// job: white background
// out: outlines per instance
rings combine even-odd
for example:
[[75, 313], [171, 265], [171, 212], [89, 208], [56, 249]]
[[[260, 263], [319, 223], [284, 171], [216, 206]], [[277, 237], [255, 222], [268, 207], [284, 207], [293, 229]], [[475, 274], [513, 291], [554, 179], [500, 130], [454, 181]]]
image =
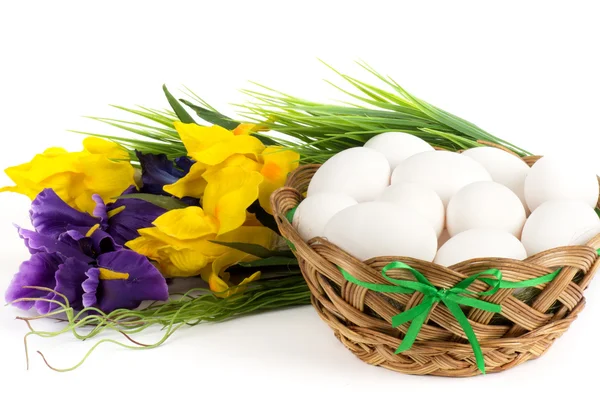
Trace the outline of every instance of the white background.
[[[173, 91], [185, 84], [227, 113], [234, 111], [229, 103], [244, 100], [238, 89], [248, 87], [251, 79], [310, 99], [329, 100], [334, 94], [321, 79], [335, 77], [315, 59], [319, 56], [340, 69], [361, 75], [351, 61], [362, 58], [418, 96], [538, 154], [566, 151], [588, 159], [600, 174], [598, 113], [600, 106], [599, 14], [594, 1], [514, 1], [492, 2], [368, 1], [364, 2], [166, 1], [54, 1], [2, 1], [0, 7], [0, 169], [25, 161], [52, 144], [78, 150], [81, 137], [64, 131], [72, 129], [111, 133], [107, 126], [81, 118], [85, 115], [118, 116], [107, 104], [165, 106], [160, 84], [168, 83]], [[587, 292], [588, 308], [545, 356], [504, 373], [469, 379], [450, 379], [408, 376], [363, 364], [342, 346], [310, 307], [274, 312], [223, 323], [200, 326], [181, 331], [160, 348], [148, 351], [133, 351], [102, 345], [81, 369], [64, 375], [47, 369], [34, 350], [42, 349], [54, 366], [67, 367], [75, 364], [94, 342], [80, 342], [70, 337], [53, 340], [31, 339], [31, 369], [26, 372], [22, 341], [26, 326], [13, 318], [21, 313], [10, 307], [0, 308], [0, 397], [127, 396], [206, 396], [211, 395], [310, 396], [458, 396], [559, 396], [586, 392], [589, 397], [597, 396], [600, 317], [600, 286], [596, 281]], [[4, 290], [18, 266], [28, 256], [11, 223], [27, 224], [28, 199], [12, 194], [0, 195], [0, 290]], [[150, 343], [160, 336], [156, 332], [141, 337]], [[37, 326], [55, 327], [49, 320]], [[2, 175], [1, 185], [10, 181]]]

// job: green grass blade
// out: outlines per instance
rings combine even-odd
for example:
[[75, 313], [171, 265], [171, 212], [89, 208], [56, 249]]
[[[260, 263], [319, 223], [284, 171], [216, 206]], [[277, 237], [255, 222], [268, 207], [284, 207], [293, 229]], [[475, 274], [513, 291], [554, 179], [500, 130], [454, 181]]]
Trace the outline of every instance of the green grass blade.
[[165, 85], [163, 85], [163, 90], [166, 97], [170, 105], [177, 116], [181, 122], [186, 123], [195, 123], [194, 119], [193, 119], [183, 107], [179, 101], [170, 93]]

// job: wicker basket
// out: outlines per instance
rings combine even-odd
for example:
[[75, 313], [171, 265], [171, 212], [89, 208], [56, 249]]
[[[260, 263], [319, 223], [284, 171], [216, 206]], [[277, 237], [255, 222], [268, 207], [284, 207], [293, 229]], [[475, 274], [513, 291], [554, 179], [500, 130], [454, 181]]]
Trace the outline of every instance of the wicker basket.
[[[546, 275], [558, 266], [563, 268], [553, 281], [536, 286], [541, 291], [534, 299], [524, 302], [517, 298], [512, 289], [502, 289], [483, 300], [502, 305], [501, 313], [497, 314], [473, 308], [464, 310], [482, 348], [487, 373], [499, 372], [540, 356], [564, 333], [585, 305], [584, 292], [600, 264], [597, 251], [600, 246], [600, 234], [584, 246], [559, 247], [530, 257], [523, 261], [494, 258], [473, 259], [448, 267], [411, 258], [399, 257], [381, 257], [361, 262], [325, 239], [317, 238], [305, 243], [286, 218], [286, 214], [300, 203], [311, 179], [319, 165], [302, 166], [289, 176], [286, 186], [275, 192], [271, 198], [275, 216], [282, 235], [293, 244], [303, 274], [312, 294], [312, 303], [320, 316], [334, 331], [337, 338], [358, 357], [366, 363], [409, 374], [464, 377], [482, 374], [477, 366], [472, 348], [458, 322], [443, 304], [435, 305], [411, 349], [398, 354], [394, 353], [408, 329], [406, 324], [394, 329], [391, 325], [391, 318], [400, 312], [417, 306], [424, 296], [420, 293], [411, 294], [379, 293], [346, 281], [337, 266], [365, 282], [390, 284], [381, 277], [382, 267], [394, 260], [399, 260], [419, 271], [436, 287], [448, 289], [467, 277], [484, 270], [496, 268], [502, 272], [504, 280], [516, 282]], [[490, 287], [480, 281], [470, 286], [473, 291], [485, 291]], [[409, 274], [402, 270], [395, 275], [399, 278], [410, 279]], [[524, 161], [531, 165], [540, 157], [525, 157]]]

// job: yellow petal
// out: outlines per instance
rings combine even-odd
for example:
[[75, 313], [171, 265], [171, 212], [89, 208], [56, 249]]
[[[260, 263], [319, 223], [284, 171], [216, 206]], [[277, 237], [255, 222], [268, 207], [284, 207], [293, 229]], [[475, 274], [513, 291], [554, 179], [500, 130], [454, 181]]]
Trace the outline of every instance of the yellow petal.
[[[220, 249], [219, 245], [204, 241], [204, 245], [197, 240], [179, 242], [163, 234], [156, 228], [146, 228], [138, 231], [141, 236], [133, 240], [126, 243], [127, 247], [136, 252], [148, 257], [156, 262], [162, 274], [167, 277], [181, 277], [198, 275], [201, 269], [207, 265], [212, 260], [227, 250], [227, 248]], [[208, 250], [203, 250], [206, 244], [210, 245]]]
[[189, 173], [174, 183], [163, 187], [164, 191], [179, 198], [187, 197], [200, 198], [204, 192], [206, 186], [206, 182], [202, 176], [206, 170], [206, 167], [200, 163], [194, 163], [191, 167]]
[[208, 127], [199, 125], [192, 123], [188, 124], [176, 121], [174, 125], [188, 153], [193, 157], [193, 153], [201, 151], [213, 145], [218, 142], [226, 140], [233, 137], [233, 133], [219, 126], [215, 125]]
[[196, 239], [204, 237], [211, 234], [215, 234], [218, 230], [217, 221], [215, 218], [205, 213], [203, 209], [197, 206], [190, 206], [182, 209], [171, 210], [158, 217], [153, 223], [161, 232], [174, 238], [181, 240]]
[[244, 279], [236, 286], [230, 287], [230, 285], [222, 279], [219, 275], [214, 273], [210, 273], [206, 279], [209, 284], [210, 289], [214, 292], [217, 297], [225, 298], [242, 292], [245, 290], [247, 284], [259, 279], [261, 275], [261, 271], [257, 271], [250, 276]]
[[274, 183], [270, 181], [265, 179], [261, 184], [259, 190], [259, 202], [262, 208], [269, 214], [273, 214], [270, 198], [273, 192], [284, 185], [284, 184], [278, 182]]
[[266, 148], [261, 155], [263, 166], [261, 173], [267, 179], [273, 181], [278, 181], [285, 180], [287, 176], [290, 172], [298, 167], [300, 157], [298, 153], [292, 150], [282, 148], [284, 147], [271, 146]]
[[159, 257], [162, 258], [168, 259], [168, 261], [159, 262], [159, 266], [161, 267], [161, 271], [165, 277], [186, 277], [199, 275], [204, 267], [206, 267], [211, 258], [191, 249], [184, 249], [178, 250], [171, 247], [166, 247], [159, 249]]
[[80, 159], [79, 164], [82, 170], [84, 176], [83, 183], [88, 190], [98, 194], [107, 202], [111, 202], [113, 198], [118, 196], [129, 187], [135, 184], [134, 178], [134, 167], [127, 161], [113, 161], [103, 155], [90, 155]]
[[51, 148], [47, 148], [43, 153], [44, 155], [49, 156], [57, 156], [62, 155], [68, 153], [64, 148], [58, 147], [49, 147]]
[[263, 166], [260, 173], [264, 176], [264, 180], [260, 187], [259, 202], [261, 206], [270, 214], [272, 214], [272, 210], [270, 202], [270, 196], [275, 190], [285, 185], [286, 178], [289, 173], [299, 166], [299, 154], [294, 151], [273, 146], [265, 149], [261, 156], [263, 162]]
[[268, 249], [272, 249], [278, 239], [278, 235], [271, 229], [263, 226], [242, 226], [234, 230], [219, 236], [214, 240], [225, 242], [235, 242], [256, 244], [264, 247]]
[[6, 174], [15, 182], [25, 180], [37, 184], [55, 174], [74, 171], [76, 162], [81, 155], [72, 153], [58, 155], [52, 155], [48, 156], [44, 154], [39, 154], [34, 157], [31, 162], [9, 168], [5, 170]]
[[249, 123], [241, 123], [232, 131], [234, 135], [248, 135], [255, 131], [256, 131], [257, 125]]
[[226, 167], [224, 168], [206, 172], [204, 176], [208, 183], [204, 194], [203, 203], [204, 209], [207, 213], [216, 217], [219, 222], [218, 235], [234, 230], [244, 223], [246, 216], [246, 210], [258, 197], [258, 187], [264, 178], [258, 172], [246, 170], [240, 167]]
[[221, 163], [217, 166], [212, 166], [210, 169], [211, 171], [220, 168], [235, 166], [238, 166], [248, 171], [254, 171], [261, 172], [262, 164], [244, 155], [240, 154], [234, 154]]
[[127, 242], [125, 246], [134, 251], [140, 254], [155, 260], [159, 258], [158, 250], [167, 245], [163, 241], [154, 236], [150, 233], [146, 233], [150, 230], [156, 230], [156, 228], [146, 228], [138, 230], [138, 233], [141, 233], [139, 237]]
[[[240, 291], [238, 287], [260, 278], [260, 272], [256, 273], [242, 281], [237, 288], [230, 288], [229, 279], [229, 275], [226, 271], [229, 267], [243, 261], [250, 261], [258, 259], [254, 256], [232, 248], [230, 248], [216, 258], [215, 258], [211, 265], [204, 268], [201, 272], [202, 278], [209, 283], [210, 289], [215, 292], [221, 292], [220, 297], [226, 297]], [[258, 227], [250, 226], [243, 226], [216, 238], [222, 242], [233, 242], [257, 244], [271, 250], [277, 239], [278, 235], [268, 228], [262, 226]]]
[[[134, 170], [129, 162], [127, 152], [114, 143], [96, 138], [86, 138], [84, 142], [84, 150], [79, 152], [68, 152], [61, 148], [49, 148], [41, 154], [36, 155], [30, 162], [6, 169], [6, 173], [17, 185], [13, 187], [7, 187], [0, 190], [23, 193], [32, 199], [45, 188], [52, 188], [62, 200], [78, 209], [92, 213], [96, 203], [90, 198], [94, 194], [99, 194], [106, 203], [112, 198], [117, 196], [134, 183], [133, 176]], [[111, 160], [112, 158], [123, 159], [120, 161]]]
[[190, 156], [199, 162], [210, 166], [212, 165], [216, 165], [224, 161], [233, 154], [245, 154], [258, 156], [264, 149], [264, 145], [255, 137], [247, 135], [239, 135], [223, 141], [217, 142], [200, 151], [195, 151], [190, 153]]
[[96, 137], [88, 137], [84, 139], [83, 144], [84, 150], [92, 154], [96, 154], [103, 155], [108, 158], [117, 160], [118, 159], [125, 160], [129, 161], [130, 159], [128, 152], [124, 148], [118, 144], [114, 142]]

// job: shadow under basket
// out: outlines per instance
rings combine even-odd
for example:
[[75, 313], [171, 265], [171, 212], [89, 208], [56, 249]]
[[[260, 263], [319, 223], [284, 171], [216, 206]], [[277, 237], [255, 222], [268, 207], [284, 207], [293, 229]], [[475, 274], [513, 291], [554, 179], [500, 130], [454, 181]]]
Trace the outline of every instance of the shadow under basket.
[[[438, 289], [449, 289], [470, 276], [493, 268], [501, 271], [503, 280], [517, 282], [545, 276], [561, 268], [554, 280], [526, 289], [503, 288], [491, 295], [477, 298], [502, 306], [499, 313], [462, 306], [480, 346], [487, 373], [500, 372], [542, 355], [567, 329], [585, 305], [584, 292], [600, 264], [597, 251], [600, 246], [600, 234], [586, 245], [555, 248], [530, 257], [522, 261], [496, 258], [482, 258], [470, 260], [448, 267], [408, 257], [380, 257], [361, 262], [325, 239], [317, 238], [304, 242], [285, 216], [302, 201], [310, 181], [319, 165], [300, 166], [289, 176], [286, 186], [275, 192], [271, 198], [275, 216], [281, 233], [288, 240], [298, 259], [301, 270], [312, 294], [312, 304], [320, 316], [333, 330], [337, 338], [360, 359], [369, 364], [408, 374], [465, 377], [482, 374], [464, 330], [445, 304], [435, 303], [410, 349], [396, 353], [411, 324], [405, 323], [396, 328], [392, 327], [392, 317], [420, 304], [425, 296], [419, 292], [408, 294], [377, 292], [347, 281], [340, 269], [357, 279], [371, 283], [393, 285], [381, 276], [383, 267], [393, 261], [401, 261], [424, 275]], [[483, 292], [490, 289], [490, 285], [476, 280], [468, 289], [474, 292]], [[399, 279], [414, 279], [406, 270], [393, 270], [389, 275]], [[530, 166], [540, 157], [523, 157]]]

